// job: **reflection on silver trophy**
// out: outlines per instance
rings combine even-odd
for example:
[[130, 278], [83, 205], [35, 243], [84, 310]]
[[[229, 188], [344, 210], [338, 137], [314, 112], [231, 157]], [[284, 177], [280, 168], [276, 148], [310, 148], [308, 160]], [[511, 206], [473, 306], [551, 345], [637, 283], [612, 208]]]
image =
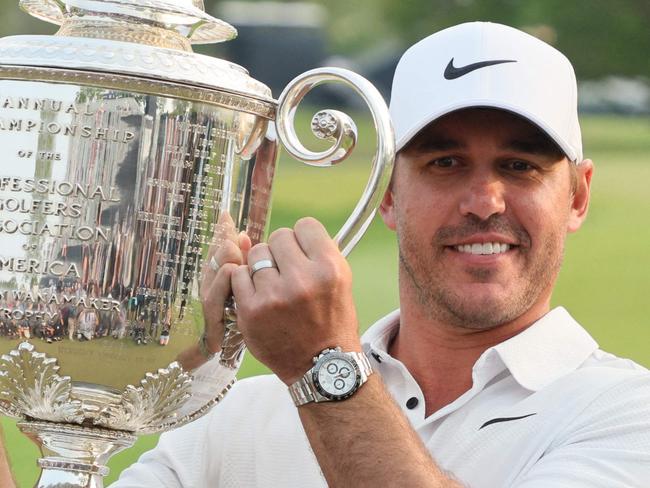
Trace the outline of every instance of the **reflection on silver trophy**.
[[356, 125], [343, 113], [326, 110], [314, 115], [311, 128], [318, 137], [332, 141], [332, 147], [320, 153], [308, 151], [298, 140], [293, 125], [297, 106], [314, 85], [336, 81], [354, 89], [370, 107], [378, 136], [377, 151], [370, 178], [361, 200], [336, 238], [346, 254], [363, 234], [388, 183], [394, 155], [393, 136], [384, 101], [369, 83], [354, 73], [334, 68], [313, 70], [295, 79], [276, 102], [266, 86], [250, 77], [245, 69], [225, 61], [192, 53], [191, 44], [225, 41], [237, 35], [231, 26], [206, 14], [201, 0], [20, 0], [20, 6], [35, 17], [61, 25], [56, 36], [17, 36], [0, 39], [0, 142], [4, 156], [0, 170], [0, 413], [20, 419], [19, 427], [42, 446], [40, 486], [101, 487], [108, 457], [133, 443], [137, 434], [158, 432], [182, 425], [200, 416], [221, 399], [233, 383], [243, 348], [236, 326], [234, 307], [226, 309], [227, 330], [222, 355], [191, 371], [175, 360], [179, 354], [198, 343], [204, 324], [198, 290], [208, 248], [220, 245], [222, 231], [246, 231], [255, 245], [265, 236], [275, 164], [280, 142], [293, 157], [312, 165], [327, 166], [344, 160], [355, 146]]

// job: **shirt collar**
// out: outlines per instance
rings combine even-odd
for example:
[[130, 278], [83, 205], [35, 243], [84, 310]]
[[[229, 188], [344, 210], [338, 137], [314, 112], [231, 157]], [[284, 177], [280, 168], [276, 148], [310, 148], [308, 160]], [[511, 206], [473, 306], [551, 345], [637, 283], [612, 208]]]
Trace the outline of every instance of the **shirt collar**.
[[557, 379], [577, 369], [599, 347], [596, 342], [581, 325], [576, 322], [564, 308], [559, 307], [552, 310], [519, 334], [493, 348], [499, 355], [514, 378], [520, 385], [529, 390], [536, 391]]
[[363, 335], [361, 339], [364, 351], [368, 354], [372, 352], [383, 354], [387, 354], [388, 347], [399, 326], [400, 311], [399, 309], [390, 313], [373, 324]]
[[[557, 379], [577, 369], [599, 346], [596, 342], [581, 325], [576, 322], [564, 308], [559, 307], [552, 310], [529, 327], [517, 335], [485, 351], [477, 361], [475, 369], [480, 368], [488, 362], [488, 357], [493, 357], [496, 353], [517, 382], [526, 389], [536, 391]], [[362, 338], [363, 348], [368, 353], [387, 354], [388, 346], [399, 325], [399, 309], [382, 318], [366, 331]]]

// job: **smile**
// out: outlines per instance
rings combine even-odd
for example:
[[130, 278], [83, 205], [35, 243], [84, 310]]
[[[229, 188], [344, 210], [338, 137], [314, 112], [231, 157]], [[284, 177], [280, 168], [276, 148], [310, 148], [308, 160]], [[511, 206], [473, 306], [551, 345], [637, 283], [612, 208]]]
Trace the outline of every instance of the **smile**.
[[458, 245], [454, 247], [458, 252], [477, 255], [489, 255], [506, 253], [511, 247], [509, 244], [496, 242], [488, 242], [486, 243], [478, 243]]

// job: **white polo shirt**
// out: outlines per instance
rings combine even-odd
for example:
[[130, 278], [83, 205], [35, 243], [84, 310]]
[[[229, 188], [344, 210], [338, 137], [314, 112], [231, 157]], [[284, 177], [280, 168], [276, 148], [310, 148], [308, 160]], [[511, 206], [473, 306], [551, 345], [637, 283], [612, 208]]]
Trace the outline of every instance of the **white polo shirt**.
[[[473, 367], [473, 387], [450, 404], [426, 418], [422, 391], [402, 363], [387, 354], [387, 347], [399, 323], [397, 311], [375, 324], [363, 337], [364, 349], [438, 465], [469, 488], [631, 488], [650, 488], [650, 372], [634, 363], [601, 351], [586, 331], [563, 308], [556, 308], [519, 335], [485, 351]], [[127, 470], [113, 488], [174, 487], [192, 488], [223, 487], [322, 487], [326, 485], [284, 383], [272, 376], [263, 376], [239, 381], [223, 402], [204, 417], [191, 424], [161, 436], [158, 447], [141, 458], [139, 462]]]

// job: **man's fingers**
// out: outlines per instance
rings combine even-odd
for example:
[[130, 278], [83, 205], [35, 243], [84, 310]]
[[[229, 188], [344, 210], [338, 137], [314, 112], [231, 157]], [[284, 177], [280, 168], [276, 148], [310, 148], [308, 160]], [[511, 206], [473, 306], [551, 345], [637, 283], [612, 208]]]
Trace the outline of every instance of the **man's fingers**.
[[203, 303], [206, 309], [216, 313], [222, 310], [226, 301], [232, 293], [231, 284], [231, 278], [233, 271], [238, 268], [238, 264], [226, 263], [220, 267], [214, 279], [210, 280], [206, 288], [202, 292]]
[[252, 282], [256, 290], [260, 287], [267, 286], [271, 286], [278, 280], [280, 271], [279, 266], [276, 262], [275, 257], [272, 253], [269, 246], [263, 242], [253, 247], [250, 251], [248, 257], [248, 265]]
[[218, 265], [220, 266], [226, 263], [243, 264], [243, 257], [242, 252], [237, 243], [227, 240], [229, 241], [225, 241], [219, 246], [214, 254], [215, 259]]
[[252, 243], [250, 238], [246, 232], [242, 231], [238, 237], [238, 242], [242, 255], [242, 264], [247, 264], [248, 258], [248, 254], [252, 246]]
[[332, 240], [324, 226], [317, 220], [310, 217], [300, 219], [295, 225], [294, 230], [295, 238], [300, 247], [308, 258], [315, 260], [322, 256], [338, 250], [334, 241]]
[[237, 241], [238, 233], [236, 228], [235, 223], [230, 215], [228, 211], [221, 211], [216, 225], [215, 226], [215, 234], [225, 239], [235, 242]]
[[[226, 239], [219, 239], [210, 247], [207, 258], [204, 263], [205, 269], [205, 273], [216, 273], [221, 265], [226, 263], [243, 264], [247, 263], [247, 255], [252, 245], [250, 237], [243, 231]], [[230, 235], [230, 230], [226, 232]]]
[[228, 212], [222, 211], [217, 222], [214, 226], [214, 230], [212, 239], [212, 243], [208, 251], [207, 261], [218, 252], [221, 247], [227, 242], [233, 243], [237, 246], [239, 246], [239, 236], [234, 222]]
[[255, 293], [255, 288], [250, 276], [249, 267], [246, 265], [242, 265], [237, 267], [232, 273], [231, 278], [232, 291], [235, 299], [239, 306], [243, 306], [251, 300]]
[[224, 309], [226, 302], [232, 294], [231, 282], [232, 274], [239, 266], [231, 263], [227, 263], [219, 269], [214, 279], [210, 281], [206, 289], [202, 290], [202, 302], [204, 314], [204, 319], [206, 339], [210, 345], [210, 350], [215, 351], [219, 349], [223, 338], [224, 328]]
[[216, 251], [213, 255], [208, 257], [203, 264], [203, 276], [201, 284], [201, 287], [210, 287], [216, 276], [223, 266], [230, 263], [237, 265], [242, 264], [243, 260], [242, 252], [237, 245], [229, 241], [225, 241]]
[[279, 269], [281, 274], [295, 274], [296, 268], [303, 268], [308, 262], [305, 253], [298, 242], [293, 230], [286, 228], [276, 230], [270, 235], [268, 245], [271, 252]]

